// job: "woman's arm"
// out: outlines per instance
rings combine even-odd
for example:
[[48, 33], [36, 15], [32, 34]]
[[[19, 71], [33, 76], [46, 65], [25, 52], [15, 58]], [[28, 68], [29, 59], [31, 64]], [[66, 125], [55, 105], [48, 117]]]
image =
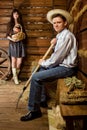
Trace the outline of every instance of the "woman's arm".
[[7, 39], [12, 41], [15, 42], [10, 36], [7, 36]]

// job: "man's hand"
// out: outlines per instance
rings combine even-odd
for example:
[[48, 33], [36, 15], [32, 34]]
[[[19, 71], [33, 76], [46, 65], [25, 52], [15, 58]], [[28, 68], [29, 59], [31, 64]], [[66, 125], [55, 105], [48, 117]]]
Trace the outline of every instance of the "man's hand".
[[50, 43], [55, 45], [57, 43], [57, 39], [55, 38], [53, 38]]
[[45, 60], [41, 59], [40, 59], [38, 63], [40, 66], [41, 64], [41, 63]]

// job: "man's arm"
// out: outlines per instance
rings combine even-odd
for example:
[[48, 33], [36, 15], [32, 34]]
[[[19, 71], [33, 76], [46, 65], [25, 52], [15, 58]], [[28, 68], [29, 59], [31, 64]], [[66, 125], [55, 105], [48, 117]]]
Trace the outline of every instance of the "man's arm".
[[57, 65], [61, 63], [62, 63], [62, 62], [64, 59], [69, 53], [72, 47], [72, 43], [73, 43], [71, 38], [69, 37], [67, 37], [63, 44], [60, 48], [58, 48], [56, 52], [53, 53], [49, 59], [45, 60], [40, 63], [41, 65], [42, 66], [47, 68], [48, 67], [52, 67]]

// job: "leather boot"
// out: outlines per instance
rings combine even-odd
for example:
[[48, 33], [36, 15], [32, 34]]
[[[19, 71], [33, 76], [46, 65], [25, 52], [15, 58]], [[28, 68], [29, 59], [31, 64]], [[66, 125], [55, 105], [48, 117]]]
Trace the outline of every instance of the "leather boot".
[[17, 72], [16, 68], [12, 68], [13, 78], [15, 84], [19, 84], [17, 73]]

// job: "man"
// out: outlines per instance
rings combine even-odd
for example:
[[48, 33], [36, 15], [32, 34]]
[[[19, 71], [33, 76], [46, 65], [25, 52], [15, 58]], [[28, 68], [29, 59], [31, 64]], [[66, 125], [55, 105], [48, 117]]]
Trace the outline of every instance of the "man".
[[76, 62], [77, 56], [77, 51], [76, 40], [75, 36], [66, 28], [73, 22], [73, 20], [71, 16], [68, 12], [61, 9], [56, 9], [49, 11], [47, 14], [47, 18], [49, 22], [53, 24], [53, 27], [57, 33], [56, 38], [55, 38], [51, 40], [51, 44], [54, 44], [54, 51], [49, 59], [45, 60], [40, 59], [38, 65], [39, 63], [42, 69], [42, 70], [37, 72], [32, 76], [30, 88], [30, 92], [28, 106], [29, 112], [24, 116], [22, 116], [20, 120], [23, 121], [28, 121], [37, 118], [41, 117], [42, 115], [40, 108], [41, 97], [42, 91], [44, 87], [44, 82], [52, 81], [59, 78], [63, 78], [66, 77], [71, 76], [74, 74], [76, 66], [77, 66]]

